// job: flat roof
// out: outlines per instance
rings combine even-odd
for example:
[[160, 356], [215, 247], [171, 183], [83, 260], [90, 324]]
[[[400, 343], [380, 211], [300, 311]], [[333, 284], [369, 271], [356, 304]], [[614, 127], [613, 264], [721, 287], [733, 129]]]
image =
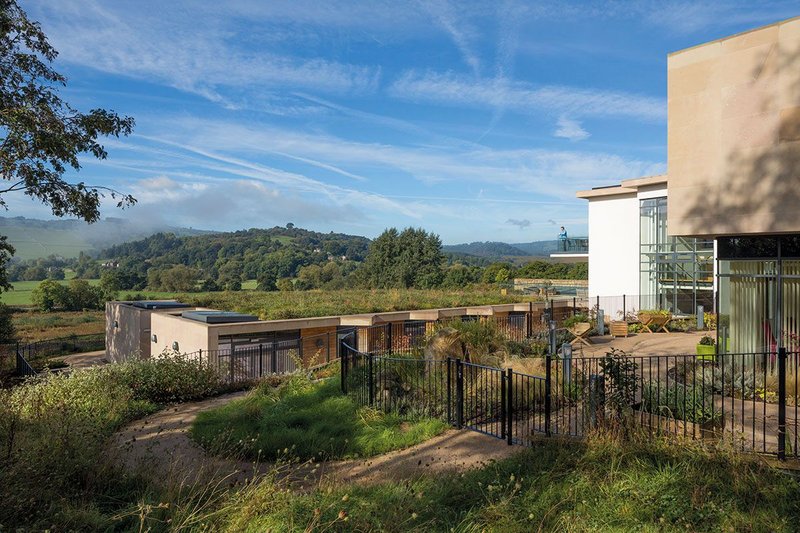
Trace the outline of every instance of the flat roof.
[[666, 174], [663, 175], [645, 176], [637, 178], [622, 180], [620, 184], [611, 185], [602, 187], [597, 187], [590, 190], [579, 191], [575, 194], [577, 198], [588, 199], [603, 197], [618, 196], [633, 194], [637, 193], [640, 188], [658, 185], [667, 184], [668, 178]]
[[142, 301], [138, 301], [124, 302], [134, 307], [151, 310], [179, 309], [192, 307], [190, 305], [173, 300], [144, 300]]
[[207, 310], [194, 310], [182, 312], [180, 317], [209, 324], [225, 324], [258, 321], [258, 316], [250, 315], [229, 311]]

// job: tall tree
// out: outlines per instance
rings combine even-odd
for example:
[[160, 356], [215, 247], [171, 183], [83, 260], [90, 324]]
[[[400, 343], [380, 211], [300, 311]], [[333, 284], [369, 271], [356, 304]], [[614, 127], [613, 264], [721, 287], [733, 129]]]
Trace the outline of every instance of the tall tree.
[[[19, 191], [48, 205], [55, 216], [76, 216], [88, 222], [98, 221], [100, 201], [106, 194], [117, 201], [117, 206], [123, 208], [134, 204], [136, 199], [108, 187], [68, 181], [64, 176], [68, 169], [80, 171], [79, 155], [86, 154], [105, 160], [107, 153], [97, 137], [130, 135], [135, 120], [104, 109], [94, 109], [86, 113], [79, 112], [60, 98], [59, 90], [66, 85], [66, 78], [50, 67], [58, 53], [49, 43], [39, 24], [30, 20], [15, 0], [0, 0], [0, 175], [6, 184], [0, 188], [0, 206], [7, 207], [6, 194]], [[4, 239], [0, 243], [0, 258], [15, 253], [13, 248]], [[9, 287], [2, 275], [0, 279], [0, 289]], [[4, 262], [0, 259], [0, 270], [5, 273]]]
[[438, 236], [421, 229], [407, 228], [400, 232], [394, 227], [386, 230], [371, 243], [361, 274], [366, 284], [371, 287], [382, 288], [432, 288], [441, 284], [444, 274], [443, 269], [444, 257], [441, 251], [441, 242]]

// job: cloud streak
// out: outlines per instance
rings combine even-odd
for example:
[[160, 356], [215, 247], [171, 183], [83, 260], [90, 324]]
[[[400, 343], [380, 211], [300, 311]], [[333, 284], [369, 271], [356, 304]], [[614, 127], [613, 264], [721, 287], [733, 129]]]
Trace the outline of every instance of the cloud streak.
[[484, 79], [476, 81], [449, 73], [408, 71], [394, 82], [389, 89], [389, 94], [397, 98], [420, 102], [432, 102], [445, 105], [457, 105], [482, 108], [507, 107], [524, 114], [547, 113], [555, 112], [576, 117], [607, 117], [632, 118], [649, 122], [663, 122], [666, 118], [666, 103], [663, 99], [621, 92], [554, 85], [535, 85], [503, 79]]

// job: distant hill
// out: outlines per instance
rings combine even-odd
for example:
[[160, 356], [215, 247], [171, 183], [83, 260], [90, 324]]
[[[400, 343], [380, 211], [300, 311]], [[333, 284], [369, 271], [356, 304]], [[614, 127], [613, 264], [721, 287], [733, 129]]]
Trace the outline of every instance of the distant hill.
[[546, 241], [537, 241], [526, 243], [513, 243], [512, 246], [525, 252], [524, 255], [528, 255], [542, 257], [548, 257], [552, 252], [556, 252], [558, 249], [558, 240], [548, 240]]
[[509, 243], [494, 241], [476, 242], [443, 246], [443, 251], [450, 254], [471, 256], [476, 257], [499, 261], [525, 257], [526, 258], [539, 258], [548, 257], [550, 253], [556, 251], [558, 242], [555, 240], [550, 241], [538, 241], [526, 243]]
[[363, 261], [371, 241], [365, 237], [331, 232], [323, 233], [292, 227], [275, 227], [268, 229], [253, 229], [213, 234], [180, 237], [167, 233], [159, 233], [144, 239], [115, 245], [101, 252], [100, 258], [119, 262], [126, 269], [138, 271], [140, 275], [145, 276], [149, 267], [166, 267], [180, 264], [198, 269], [207, 277], [216, 278], [225, 263], [249, 280], [265, 276], [277, 279], [296, 276], [300, 268], [313, 264], [323, 266], [332, 261], [353, 263]]
[[507, 243], [494, 241], [486, 241], [484, 242], [476, 242], [453, 245], [446, 245], [442, 247], [445, 253], [450, 253], [463, 254], [481, 257], [496, 257], [529, 255], [524, 251], [514, 246]]
[[180, 236], [208, 234], [213, 232], [178, 227], [148, 226], [117, 218], [106, 218], [91, 225], [76, 219], [43, 220], [20, 217], [0, 217], [0, 235], [5, 235], [16, 250], [15, 257], [22, 260], [42, 258], [51, 255], [61, 256], [65, 258], [75, 258], [82, 252], [94, 253], [120, 243], [144, 238], [159, 232], [168, 232]]

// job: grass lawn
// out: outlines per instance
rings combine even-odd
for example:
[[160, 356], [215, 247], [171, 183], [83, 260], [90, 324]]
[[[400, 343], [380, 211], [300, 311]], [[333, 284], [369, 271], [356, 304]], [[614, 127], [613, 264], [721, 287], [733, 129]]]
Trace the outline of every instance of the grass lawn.
[[255, 485], [237, 499], [239, 504], [230, 508], [223, 529], [257, 531], [496, 531], [500, 532], [545, 531], [585, 532], [610, 531], [745, 531], [782, 532], [797, 531], [800, 514], [800, 485], [797, 478], [763, 465], [758, 458], [704, 450], [695, 446], [663, 442], [623, 444], [608, 438], [597, 438], [584, 442], [545, 441], [510, 458], [476, 471], [435, 477], [429, 476], [407, 483], [388, 482], [376, 485], [348, 485], [322, 486], [307, 494], [285, 493], [267, 484]]
[[410, 419], [365, 408], [358, 408], [350, 398], [341, 394], [338, 378], [315, 383], [297, 375], [277, 388], [262, 386], [246, 397], [216, 409], [201, 413], [192, 428], [191, 436], [212, 452], [253, 459], [273, 459], [290, 455], [299, 459], [364, 457], [376, 455], [417, 444], [442, 432], [447, 426], [442, 421], [427, 419]]

